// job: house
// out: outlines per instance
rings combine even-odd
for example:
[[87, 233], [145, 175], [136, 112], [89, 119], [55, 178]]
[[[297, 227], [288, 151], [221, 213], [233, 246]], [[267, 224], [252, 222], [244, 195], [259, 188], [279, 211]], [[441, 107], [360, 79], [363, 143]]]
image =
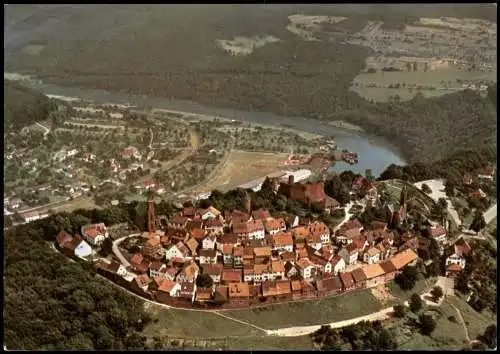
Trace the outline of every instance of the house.
[[38, 220], [41, 218], [40, 215], [40, 213], [36, 211], [32, 211], [34, 212], [27, 212], [22, 215], [24, 216], [22, 216], [25, 221], [25, 223], [27, 223]]
[[268, 234], [273, 235], [281, 231], [286, 231], [286, 226], [285, 222], [282, 218], [276, 219], [272, 218], [268, 218], [263, 221], [265, 229], [265, 230]]
[[274, 280], [276, 279], [281, 280], [279, 279], [284, 279], [285, 275], [285, 269], [284, 265], [282, 261], [277, 260], [271, 262], [271, 266], [270, 279]]
[[73, 237], [64, 231], [61, 231], [56, 237], [56, 241], [59, 247], [61, 247], [66, 243], [72, 241]]
[[311, 233], [310, 231], [305, 240], [307, 245], [310, 247], [311, 247], [316, 250], [320, 250], [322, 246], [322, 244], [321, 235], [318, 233]]
[[224, 247], [224, 246], [228, 246], [235, 247], [239, 245], [240, 245], [240, 239], [237, 235], [231, 234], [224, 234], [222, 235], [217, 237], [216, 244], [217, 250], [222, 251]]
[[353, 278], [351, 272], [344, 272], [339, 274], [341, 281], [342, 282], [344, 291], [349, 291], [355, 288], [355, 283]]
[[292, 264], [295, 262], [296, 258], [296, 254], [293, 252], [287, 252], [289, 251], [280, 254], [280, 256], [281, 260], [285, 262], [291, 262]]
[[182, 211], [182, 216], [187, 217], [185, 218], [191, 219], [195, 218], [196, 214], [196, 208], [192, 206], [186, 206], [188, 207], [184, 207]]
[[294, 300], [296, 300], [304, 298], [308, 298], [315, 297], [316, 295], [316, 291], [312, 284], [309, 283], [304, 280], [293, 280], [292, 282], [291, 280], [292, 296]]
[[303, 258], [296, 262], [296, 265], [298, 269], [301, 276], [305, 279], [310, 279], [314, 276], [316, 272], [316, 268], [314, 264], [308, 259], [310, 258]]
[[478, 172], [477, 178], [480, 179], [492, 181], [494, 180], [494, 169], [490, 167], [486, 167]]
[[224, 231], [224, 224], [221, 220], [217, 219], [209, 219], [204, 222], [203, 228], [211, 235], [222, 235]]
[[74, 237], [71, 241], [64, 243], [62, 247], [66, 252], [66, 253], [74, 255], [78, 257], [83, 258], [90, 256], [92, 253], [92, 249], [90, 245], [84, 240], [79, 237]]
[[214, 300], [219, 303], [224, 303], [229, 301], [229, 288], [228, 286], [218, 285], [215, 288], [214, 296]]
[[483, 199], [487, 197], [487, 194], [479, 188], [479, 189], [471, 194], [471, 196], [479, 199]]
[[340, 272], [344, 272], [345, 268], [346, 268], [346, 264], [343, 258], [337, 255], [337, 256], [332, 257], [332, 259], [328, 262], [332, 265], [332, 269], [331, 272], [336, 275]]
[[315, 221], [309, 225], [309, 230], [310, 234], [314, 237], [315, 236], [319, 238], [321, 243], [326, 244], [330, 244], [330, 231], [327, 225], [322, 222], [316, 221]]
[[249, 284], [244, 282], [239, 282], [241, 283], [229, 283], [228, 288], [228, 293], [229, 301], [236, 304], [247, 305], [250, 298], [250, 289]]
[[363, 261], [366, 263], [371, 264], [378, 263], [380, 260], [381, 253], [379, 249], [375, 247], [370, 247], [363, 255]]
[[132, 157], [133, 157], [139, 160], [141, 159], [141, 155], [138, 150], [138, 149], [132, 146], [130, 146], [121, 150], [121, 157], [124, 159], [129, 159]]
[[373, 230], [379, 230], [386, 231], [387, 229], [388, 224], [386, 222], [378, 221], [375, 220], [370, 223], [370, 228]]
[[299, 226], [299, 216], [295, 215], [289, 215], [285, 218], [285, 222], [288, 228], [294, 228], [298, 226]]
[[114, 274], [116, 274], [119, 276], [123, 277], [127, 276], [128, 273], [126, 269], [121, 263], [114, 261], [111, 262], [111, 263], [107, 265], [107, 270]]
[[267, 264], [254, 264], [254, 280], [255, 282], [259, 282], [269, 280], [270, 276], [270, 272], [269, 265]]
[[212, 279], [214, 283], [219, 283], [221, 280], [222, 271], [223, 267], [221, 264], [205, 264], [202, 266], [203, 274], [208, 274]]
[[189, 256], [190, 252], [188, 248], [186, 246], [182, 241], [179, 241], [178, 243], [170, 247], [165, 253], [165, 257], [167, 260], [171, 260], [174, 258], [185, 260], [190, 258]]
[[262, 283], [262, 295], [265, 297], [273, 296], [279, 298], [288, 298], [291, 294], [291, 284], [289, 280], [279, 280], [277, 281], [267, 281]]
[[109, 235], [106, 227], [104, 223], [99, 223], [97, 224], [91, 224], [85, 225], [81, 227], [81, 233], [84, 238], [89, 244], [93, 246], [97, 246], [101, 244]]
[[249, 246], [245, 246], [243, 250], [243, 264], [253, 264], [254, 262], [255, 257], [253, 247]]
[[217, 260], [217, 254], [216, 250], [212, 248], [213, 249], [202, 249], [199, 253], [199, 263], [202, 264], [215, 264]]
[[445, 276], [451, 278], [455, 278], [463, 269], [460, 265], [455, 263], [452, 263], [447, 266]]
[[280, 183], [277, 193], [285, 196], [290, 199], [302, 202], [309, 205], [313, 205], [321, 209], [329, 211], [340, 206], [340, 203], [327, 195], [324, 191], [324, 187], [323, 183], [306, 184], [294, 183], [294, 176], [290, 174], [288, 183]]
[[233, 223], [233, 233], [241, 237], [252, 239], [264, 239], [265, 235], [265, 229], [262, 220], [251, 220], [247, 222], [239, 222]]
[[367, 278], [362, 268], [361, 267], [353, 270], [351, 272], [352, 277], [354, 281], [354, 285], [356, 289], [363, 289], [367, 286], [366, 285]]
[[271, 218], [271, 215], [268, 210], [260, 209], [252, 211], [252, 216], [254, 220], [263, 220], [263, 221], [269, 218]]
[[[461, 269], [464, 269], [466, 264], [466, 259], [463, 257], [467, 254], [472, 250], [469, 244], [462, 238], [461, 238], [455, 243], [454, 248], [454, 253], [448, 257], [447, 258], [445, 262], [446, 267], [447, 267], [452, 264], [454, 264], [459, 265]], [[457, 269], [459, 268], [454, 267]]]
[[370, 264], [362, 267], [362, 269], [366, 277], [366, 287], [369, 288], [377, 286], [385, 283], [385, 274], [384, 269], [379, 265], [381, 264]]
[[245, 282], [252, 282], [254, 279], [254, 264], [244, 264], [243, 269], [243, 277]]
[[341, 225], [339, 229], [336, 234], [336, 241], [345, 244], [349, 245], [357, 238], [361, 237], [361, 231], [363, 227], [361, 223], [357, 219], [353, 219], [348, 221]]
[[192, 229], [191, 229], [189, 233], [190, 233], [191, 237], [197, 241], [198, 242], [202, 242], [203, 238], [204, 239], [208, 232], [206, 230], [199, 228], [194, 228]]
[[209, 207], [200, 213], [201, 215], [201, 219], [204, 220], [211, 220], [219, 218], [221, 216], [221, 212], [212, 206]]
[[473, 179], [471, 174], [469, 173], [465, 173], [463, 177], [463, 184], [467, 185], [471, 185], [473, 183]]
[[186, 217], [178, 214], [179, 215], [175, 215], [171, 220], [170, 219], [169, 226], [175, 229], [185, 229], [189, 220], [190, 219]]
[[249, 221], [253, 220], [252, 216], [247, 213], [238, 210], [234, 210], [231, 212], [225, 212], [224, 219], [231, 225], [235, 223], [245, 223]]
[[224, 244], [222, 250], [223, 260], [223, 264], [232, 266], [233, 264], [233, 246], [229, 244]]
[[194, 301], [196, 290], [196, 285], [194, 281], [190, 282], [186, 281], [186, 282], [181, 283], [181, 288], [179, 292], [178, 293], [178, 297], [181, 298], [188, 300], [192, 302]]
[[390, 256], [391, 248], [391, 247], [388, 241], [385, 240], [380, 242], [374, 247], [380, 251], [380, 260], [385, 260]]
[[161, 262], [154, 262], [149, 265], [149, 276], [152, 278], [166, 278], [165, 272], [168, 269], [166, 264]]
[[300, 275], [300, 272], [296, 266], [291, 262], [287, 261], [285, 264], [284, 269], [285, 267], [285, 276], [288, 278], [296, 277], [296, 276]]
[[180, 283], [189, 282], [194, 282], [196, 279], [199, 273], [200, 269], [198, 265], [193, 261], [185, 263], [182, 269], [176, 277], [176, 281]]
[[380, 263], [380, 265], [385, 272], [384, 279], [384, 280], [386, 283], [394, 279], [396, 274], [397, 270], [393, 263], [389, 260], [386, 260]]
[[306, 240], [308, 236], [309, 238], [310, 232], [310, 231], [308, 227], [304, 226], [299, 226], [291, 230], [295, 240]]
[[179, 295], [180, 293], [182, 288], [180, 284], [171, 280], [167, 279], [161, 279], [160, 283], [158, 287], [157, 291], [160, 292], [167, 294], [172, 297], [180, 296]]
[[186, 225], [186, 230], [191, 231], [197, 229], [202, 229], [203, 225], [203, 220], [199, 219], [189, 219], [189, 220]]
[[438, 243], [442, 245], [446, 243], [446, 239], [447, 233], [444, 227], [440, 226], [436, 226], [438, 227], [429, 227], [427, 230], [429, 236], [436, 240]]
[[322, 278], [324, 279], [317, 279], [316, 282], [316, 286], [318, 290], [318, 295], [321, 296], [335, 295], [341, 293], [343, 288], [342, 282], [341, 281], [339, 277], [335, 276], [336, 277], [329, 276], [327, 277]]
[[202, 241], [202, 248], [207, 250], [214, 249], [215, 249], [216, 243], [216, 236], [214, 235], [208, 235], [210, 236], [206, 236]]
[[359, 251], [356, 245], [357, 244], [351, 244], [346, 247], [342, 248], [338, 253], [338, 255], [342, 257], [347, 265], [352, 265], [357, 264], [358, 257], [359, 255]]
[[274, 234], [272, 237], [272, 249], [279, 252], [279, 253], [286, 252], [293, 252], [293, 237], [291, 232], [281, 232]]
[[244, 248], [240, 246], [237, 246], [233, 248], [233, 266], [236, 267], [241, 267], [243, 263], [243, 260]]
[[243, 277], [243, 273], [242, 269], [223, 269], [222, 272], [221, 278], [222, 282], [229, 283], [238, 283], [242, 281]]
[[147, 291], [148, 287], [152, 280], [147, 274], [142, 274], [137, 276], [132, 280], [131, 285], [132, 289], [138, 291]]
[[212, 299], [213, 289], [211, 288], [197, 288], [195, 297], [195, 301], [201, 303], [202, 303], [213, 300]]
[[192, 255], [195, 256], [197, 255], [197, 249], [199, 245], [199, 243], [192, 237], [190, 237], [185, 243], [185, 244], [189, 250]]
[[253, 250], [255, 257], [255, 262], [258, 263], [262, 263], [266, 261], [272, 256], [272, 252], [271, 247], [254, 247]]
[[148, 239], [143, 248], [142, 251], [145, 255], [154, 259], [160, 259], [164, 257], [165, 251], [162, 245], [161, 244], [160, 237], [156, 236], [153, 236]]
[[417, 254], [412, 250], [411, 249], [407, 249], [401, 252], [400, 252], [391, 258], [390, 260], [393, 264], [397, 271], [399, 271], [403, 268], [408, 265], [414, 265], [416, 262], [418, 258]]

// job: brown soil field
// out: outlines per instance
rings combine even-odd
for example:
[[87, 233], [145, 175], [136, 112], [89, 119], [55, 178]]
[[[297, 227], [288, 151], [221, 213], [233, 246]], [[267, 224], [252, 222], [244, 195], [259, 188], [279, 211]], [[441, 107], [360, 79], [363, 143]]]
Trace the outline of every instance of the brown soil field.
[[233, 150], [230, 154], [226, 163], [222, 170], [216, 178], [205, 186], [204, 190], [209, 191], [215, 189], [228, 190], [234, 187], [278, 171], [284, 169], [283, 162], [287, 159], [288, 155], [283, 153], [274, 153], [252, 152]]

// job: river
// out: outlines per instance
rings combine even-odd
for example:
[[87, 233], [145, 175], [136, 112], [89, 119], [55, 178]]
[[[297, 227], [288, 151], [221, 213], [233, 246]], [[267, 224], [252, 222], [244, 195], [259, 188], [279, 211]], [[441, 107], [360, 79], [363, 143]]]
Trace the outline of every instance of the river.
[[333, 171], [351, 170], [356, 173], [364, 174], [366, 169], [371, 169], [374, 176], [378, 177], [390, 164], [406, 165], [406, 162], [397, 148], [385, 139], [360, 132], [347, 130], [332, 126], [322, 122], [301, 117], [288, 117], [280, 116], [271, 113], [222, 108], [204, 105], [189, 101], [169, 98], [135, 95], [119, 92], [111, 92], [100, 90], [56, 85], [33, 80], [22, 80], [23, 85], [39, 90], [45, 94], [79, 98], [99, 103], [127, 104], [136, 106], [149, 108], [168, 109], [199, 114], [224, 117], [236, 120], [283, 127], [292, 128], [300, 131], [318, 134], [326, 136], [333, 136], [339, 148], [357, 152], [359, 156], [359, 162], [355, 165], [349, 165], [342, 162], [337, 163], [328, 170]]

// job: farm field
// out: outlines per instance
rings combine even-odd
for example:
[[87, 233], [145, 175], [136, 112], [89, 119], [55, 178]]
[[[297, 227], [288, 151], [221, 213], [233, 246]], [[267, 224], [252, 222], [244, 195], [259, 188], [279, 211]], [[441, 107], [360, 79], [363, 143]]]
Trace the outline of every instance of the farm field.
[[260, 178], [280, 170], [283, 162], [289, 155], [282, 153], [272, 153], [250, 152], [233, 150], [230, 154], [224, 167], [215, 179], [206, 185], [203, 189], [210, 191], [215, 189], [228, 190], [234, 187], [258, 178]]
[[340, 321], [365, 315], [381, 310], [383, 306], [372, 294], [370, 290], [352, 292], [338, 296], [319, 300], [312, 300], [282, 304], [271, 305], [266, 307], [260, 308], [225, 311], [224, 315], [256, 325], [269, 330], [297, 326], [302, 326], [315, 325], [332, 322]]
[[145, 303], [146, 310], [151, 314], [154, 320], [144, 328], [144, 334], [149, 337], [153, 337], [190, 338], [219, 338], [247, 336], [262, 336], [263, 332], [251, 327], [222, 317], [214, 313], [177, 310], [164, 308], [147, 303]]
[[[462, 83], [477, 83], [481, 81], [486, 82], [496, 82], [496, 72], [473, 72], [446, 70], [441, 71], [415, 72], [387, 72], [379, 71], [375, 73], [362, 73], [355, 77], [351, 86], [351, 90], [356, 92], [364, 98], [382, 102], [388, 101], [391, 96], [399, 95], [402, 101], [411, 99], [420, 91], [426, 97], [433, 97], [440, 96], [457, 91], [463, 90]], [[389, 85], [395, 85], [400, 84], [399, 88], [389, 88]], [[368, 87], [375, 84], [378, 87]], [[417, 86], [422, 86], [419, 91]], [[435, 89], [428, 89], [432, 87]]]

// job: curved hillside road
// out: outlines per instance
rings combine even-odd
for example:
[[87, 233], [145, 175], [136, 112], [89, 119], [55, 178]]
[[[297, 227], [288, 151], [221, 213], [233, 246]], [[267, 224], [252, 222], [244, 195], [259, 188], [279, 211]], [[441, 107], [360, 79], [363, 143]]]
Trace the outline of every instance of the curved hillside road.
[[485, 211], [483, 215], [487, 225], [488, 224], [497, 216], [497, 203], [495, 203], [495, 204], [486, 211]]
[[118, 247], [118, 244], [122, 242], [123, 240], [127, 238], [136, 236], [140, 236], [140, 234], [133, 234], [125, 236], [113, 241], [112, 250], [115, 255], [120, 261], [125, 268], [129, 267], [131, 265], [130, 264], [124, 256], [123, 256]]

